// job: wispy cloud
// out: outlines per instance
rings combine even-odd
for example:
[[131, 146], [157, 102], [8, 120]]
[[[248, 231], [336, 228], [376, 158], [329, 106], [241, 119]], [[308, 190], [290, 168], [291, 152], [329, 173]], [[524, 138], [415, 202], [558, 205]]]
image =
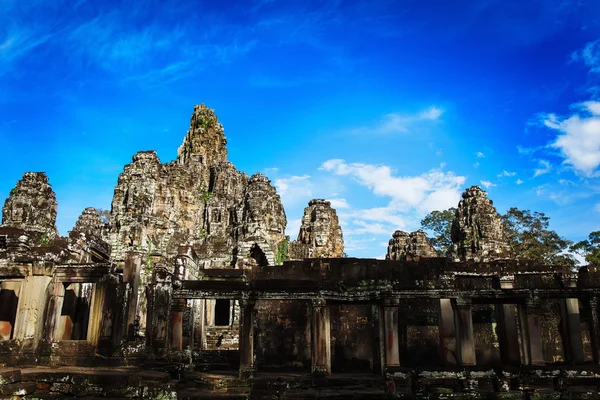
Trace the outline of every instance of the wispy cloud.
[[414, 114], [393, 113], [387, 114], [378, 122], [370, 126], [365, 126], [354, 129], [350, 131], [351, 133], [362, 134], [383, 134], [406, 133], [410, 132], [417, 124], [427, 122], [433, 122], [439, 120], [442, 116], [444, 112], [440, 107], [432, 106]]
[[499, 179], [500, 178], [507, 177], [511, 177], [516, 176], [516, 172], [512, 172], [505, 170], [504, 170], [499, 174], [497, 175]]
[[548, 173], [552, 170], [552, 165], [549, 161], [545, 160], [540, 160], [538, 162], [539, 164], [539, 168], [536, 168], [533, 176], [534, 178]]
[[482, 186], [483, 186], [487, 189], [491, 187], [493, 187], [498, 186], [490, 181], [486, 180], [481, 180], [480, 182]]
[[477, 152], [476, 155], [477, 158], [485, 158], [485, 154], [482, 152]]
[[576, 51], [571, 54], [571, 61], [580, 61], [584, 63], [589, 68], [591, 73], [600, 73], [600, 39], [587, 43], [584, 48]]

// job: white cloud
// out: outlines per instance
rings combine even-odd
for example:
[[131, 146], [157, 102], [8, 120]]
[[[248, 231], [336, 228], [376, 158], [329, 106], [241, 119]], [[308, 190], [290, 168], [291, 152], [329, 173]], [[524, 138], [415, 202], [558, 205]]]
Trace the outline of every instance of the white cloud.
[[477, 152], [476, 155], [477, 158], [485, 158], [485, 154], [482, 152]]
[[284, 204], [289, 205], [310, 200], [312, 197], [312, 184], [310, 180], [310, 175], [304, 175], [298, 176], [291, 176], [284, 178], [275, 179], [273, 183]]
[[543, 118], [542, 123], [547, 127], [558, 131], [559, 133], [555, 141], [549, 144], [549, 147], [555, 148], [560, 150], [562, 156], [565, 158], [564, 163], [571, 165], [576, 171], [588, 176], [594, 176], [600, 163], [600, 101], [589, 101], [583, 103], [577, 104], [578, 111], [567, 118], [561, 118], [554, 114], [546, 114]]
[[[341, 176], [350, 176], [360, 184], [372, 190], [375, 195], [391, 197], [394, 207], [410, 207], [417, 208], [425, 204], [433, 203], [439, 205], [449, 207], [459, 200], [459, 189], [464, 184], [466, 177], [456, 175], [452, 172], [444, 172], [437, 169], [433, 169], [426, 173], [416, 176], [409, 176], [401, 177], [393, 175], [392, 169], [388, 166], [357, 163], [347, 163], [339, 158], [324, 162], [319, 168]], [[439, 200], [443, 197], [443, 202]]]
[[418, 119], [425, 120], [436, 120], [442, 116], [444, 112], [442, 109], [434, 106], [433, 106], [428, 109], [419, 113], [418, 118]]
[[369, 134], [382, 134], [407, 133], [417, 124], [421, 122], [434, 121], [439, 120], [444, 112], [440, 107], [432, 106], [427, 109], [414, 114], [391, 113], [385, 115], [381, 121], [371, 126], [366, 126], [355, 129], [351, 131], [352, 133]]
[[481, 180], [480, 182], [482, 186], [483, 186], [487, 189], [491, 187], [493, 187], [498, 186], [490, 181], [485, 180]]
[[499, 178], [506, 177], [511, 177], [516, 176], [516, 172], [511, 172], [504, 170], [503, 171], [503, 172], [497, 175]]
[[341, 198], [334, 198], [332, 199], [327, 199], [331, 204], [332, 207], [336, 209], [346, 209], [350, 208], [350, 206], [346, 200], [347, 199]]
[[534, 177], [535, 177], [546, 174], [552, 170], [552, 166], [550, 162], [546, 160], [539, 160], [539, 163], [540, 167], [536, 169], [535, 169], [533, 178]]
[[474, 163], [473, 166], [474, 168], [478, 168], [480, 165], [480, 163], [478, 162]]
[[362, 252], [373, 248], [373, 243], [369, 241], [370, 245], [365, 249], [363, 239], [389, 240], [393, 232], [398, 229], [408, 231], [419, 229], [419, 220], [427, 213], [434, 210], [443, 210], [457, 205], [466, 177], [456, 175], [452, 172], [443, 171], [442, 168], [434, 169], [422, 174], [414, 176], [400, 176], [390, 166], [359, 163], [349, 163], [342, 159], [332, 159], [324, 162], [319, 169], [333, 174], [339, 179], [345, 178], [369, 189], [373, 194], [387, 200], [387, 205], [361, 209], [355, 209], [349, 208], [341, 209], [338, 213], [348, 251], [355, 251]]
[[301, 224], [301, 220], [302, 219], [298, 218], [296, 219], [288, 220], [288, 222], [286, 228], [286, 235], [290, 236], [290, 240], [296, 240], [300, 229]]
[[523, 184], [525, 182], [520, 179], [517, 179], [516, 184], [519, 185]]
[[573, 53], [572, 52], [571, 59], [574, 61], [582, 61], [586, 66], [590, 68], [590, 72], [600, 73], [600, 39], [587, 43], [584, 48]]

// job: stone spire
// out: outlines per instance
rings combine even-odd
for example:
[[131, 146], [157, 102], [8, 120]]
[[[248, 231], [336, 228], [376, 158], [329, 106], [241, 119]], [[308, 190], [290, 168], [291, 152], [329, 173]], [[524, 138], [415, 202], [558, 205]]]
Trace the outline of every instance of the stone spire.
[[467, 189], [462, 195], [462, 199], [458, 205], [455, 217], [452, 223], [451, 238], [453, 243], [448, 252], [448, 257], [454, 261], [465, 261], [486, 262], [494, 259], [511, 258], [512, 254], [508, 241], [504, 234], [502, 221], [491, 200], [487, 198], [487, 194], [479, 186], [474, 186]]
[[50, 240], [58, 235], [56, 226], [57, 206], [56, 196], [51, 186], [48, 182], [48, 178], [44, 172], [27, 172], [11, 191], [9, 196], [6, 200], [2, 212], [2, 226], [18, 228], [30, 231], [35, 231], [47, 235]]
[[389, 242], [386, 258], [388, 260], [406, 260], [407, 258], [420, 257], [438, 257], [437, 253], [429, 241], [424, 231], [420, 230], [410, 233], [398, 230], [393, 233], [392, 239]]
[[336, 212], [331, 206], [331, 203], [322, 199], [314, 199], [309, 202], [308, 207], [305, 208], [303, 217], [297, 240], [291, 243], [289, 253], [290, 259], [319, 258], [335, 258], [342, 257], [344, 253], [344, 244], [342, 232]]
[[216, 166], [221, 162], [227, 159], [226, 139], [223, 127], [219, 122], [214, 110], [207, 107], [203, 104], [194, 106], [194, 111], [191, 118], [191, 124], [189, 129], [181, 146], [179, 147], [177, 159], [179, 163], [187, 165], [198, 163], [209, 168]]
[[89, 237], [93, 237], [102, 238], [103, 232], [106, 228], [104, 221], [103, 223], [99, 212], [95, 208], [89, 207], [84, 209], [82, 213], [79, 217], [71, 233], [82, 233]]

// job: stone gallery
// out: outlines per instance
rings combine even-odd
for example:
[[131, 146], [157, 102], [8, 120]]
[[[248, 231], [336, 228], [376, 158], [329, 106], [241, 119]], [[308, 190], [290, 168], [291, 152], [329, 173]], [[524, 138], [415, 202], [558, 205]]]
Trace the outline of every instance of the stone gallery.
[[588, 265], [574, 271], [564, 266], [539, 265], [527, 260], [515, 259], [502, 228], [502, 222], [487, 194], [476, 186], [464, 191], [452, 225], [452, 244], [443, 258], [434, 250], [424, 232], [393, 232], [385, 260], [345, 258], [342, 232], [336, 212], [326, 200], [312, 199], [305, 209], [296, 241], [285, 236], [286, 214], [274, 186], [262, 173], [249, 177], [227, 160], [225, 131], [212, 110], [203, 105], [194, 107], [190, 127], [174, 161], [162, 164], [154, 151], [137, 152], [118, 178], [109, 216], [87, 207], [67, 237], [60, 237], [56, 228], [57, 200], [46, 174], [26, 172], [4, 203], [0, 228], [0, 399], [39, 399], [67, 397], [161, 399], [181, 398], [274, 399], [360, 398], [453, 399], [600, 399], [600, 322], [598, 311], [600, 272]]

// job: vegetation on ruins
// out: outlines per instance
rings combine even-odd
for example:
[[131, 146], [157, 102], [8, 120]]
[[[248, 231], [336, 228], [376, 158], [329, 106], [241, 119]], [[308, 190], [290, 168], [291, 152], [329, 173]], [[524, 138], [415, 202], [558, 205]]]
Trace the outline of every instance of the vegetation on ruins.
[[277, 251], [275, 255], [275, 264], [278, 265], [282, 265], [284, 261], [288, 260], [289, 246], [289, 237], [286, 236], [282, 241], [278, 243], [277, 247]]
[[47, 231], [43, 233], [40, 240], [40, 245], [43, 246], [47, 246], [49, 244], [48, 233]]
[[570, 250], [584, 257], [587, 262], [596, 266], [600, 266], [600, 231], [594, 231], [589, 234], [588, 239], [576, 243], [571, 246]]
[[[568, 249], [583, 254], [590, 254], [591, 258], [600, 256], [600, 232], [594, 232], [599, 235], [590, 234], [590, 240], [579, 243], [571, 248], [572, 242], [563, 238], [554, 231], [549, 229], [549, 217], [540, 212], [533, 212], [529, 210], [521, 210], [512, 206], [502, 217], [504, 232], [517, 259], [529, 259], [544, 264], [554, 264], [574, 266], [575, 262], [573, 255], [568, 253]], [[445, 255], [445, 251], [452, 242], [450, 236], [452, 222], [456, 211], [455, 207], [440, 211], [436, 210], [426, 215], [421, 222], [422, 229], [432, 232], [434, 236], [430, 241], [440, 256]], [[590, 262], [586, 256], [586, 261]]]
[[431, 244], [437, 252], [439, 256], [444, 256], [448, 248], [452, 244], [451, 235], [451, 231], [452, 221], [456, 212], [456, 208], [452, 207], [448, 209], [440, 211], [436, 210], [428, 214], [421, 222], [422, 229], [430, 231], [434, 233], [434, 235], [430, 240]]
[[204, 187], [201, 185], [198, 186], [199, 196], [200, 200], [205, 204], [212, 198], [213, 194]]

